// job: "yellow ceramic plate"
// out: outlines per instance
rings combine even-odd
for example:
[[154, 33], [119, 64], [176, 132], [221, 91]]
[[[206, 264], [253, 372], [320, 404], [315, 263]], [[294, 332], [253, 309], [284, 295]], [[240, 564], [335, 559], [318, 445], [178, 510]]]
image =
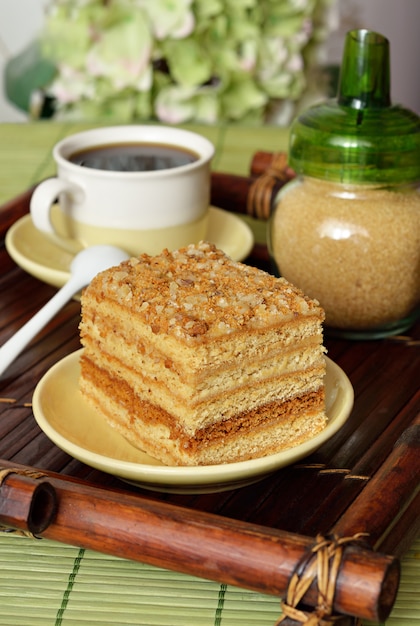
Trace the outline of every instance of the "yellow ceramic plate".
[[280, 468], [293, 463], [313, 452], [339, 430], [350, 414], [354, 397], [352, 386], [344, 372], [327, 357], [326, 392], [326, 405], [329, 422], [325, 430], [301, 445], [276, 454], [248, 461], [221, 465], [188, 467], [166, 466], [130, 444], [118, 433], [92, 408], [83, 400], [78, 387], [80, 350], [62, 359], [47, 372], [36, 387], [33, 398], [33, 412], [40, 427], [55, 444], [72, 456], [88, 465], [148, 489], [178, 493], [200, 493], [222, 491], [253, 483]]
[[[30, 274], [43, 281], [56, 287], [61, 287], [69, 278], [69, 267], [74, 255], [58, 247], [50, 239], [35, 228], [29, 215], [25, 215], [10, 228], [6, 236], [6, 248], [11, 257], [19, 266]], [[218, 208], [210, 207], [209, 227], [206, 239], [214, 244], [236, 261], [240, 261], [246, 258], [252, 249], [254, 241], [253, 233], [250, 228], [240, 217]]]

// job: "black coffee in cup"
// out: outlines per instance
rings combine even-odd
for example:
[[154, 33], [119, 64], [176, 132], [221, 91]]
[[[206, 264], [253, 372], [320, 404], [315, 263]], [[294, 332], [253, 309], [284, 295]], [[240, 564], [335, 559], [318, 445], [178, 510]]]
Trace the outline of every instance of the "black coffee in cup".
[[120, 143], [96, 146], [82, 149], [68, 156], [69, 161], [78, 165], [89, 168], [109, 171], [128, 172], [150, 171], [171, 169], [192, 163], [200, 157], [194, 152], [179, 146], [145, 143]]

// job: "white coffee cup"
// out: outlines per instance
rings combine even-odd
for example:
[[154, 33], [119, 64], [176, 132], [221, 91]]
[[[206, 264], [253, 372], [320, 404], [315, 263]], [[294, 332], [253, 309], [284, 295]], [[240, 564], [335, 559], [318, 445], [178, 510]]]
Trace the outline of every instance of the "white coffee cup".
[[[36, 188], [30, 201], [30, 212], [35, 227], [53, 239], [60, 246], [73, 252], [94, 244], [109, 244], [119, 246], [134, 256], [141, 253], [156, 254], [166, 247], [172, 250], [206, 238], [210, 196], [210, 166], [215, 147], [205, 138], [188, 130], [164, 126], [132, 125], [99, 128], [72, 135], [59, 142], [52, 151], [57, 170], [57, 176], [41, 182]], [[146, 171], [118, 171], [87, 167], [74, 161], [81, 152], [93, 153], [96, 148], [111, 147], [115, 151], [126, 145], [135, 146], [164, 146], [193, 155], [190, 163]]]

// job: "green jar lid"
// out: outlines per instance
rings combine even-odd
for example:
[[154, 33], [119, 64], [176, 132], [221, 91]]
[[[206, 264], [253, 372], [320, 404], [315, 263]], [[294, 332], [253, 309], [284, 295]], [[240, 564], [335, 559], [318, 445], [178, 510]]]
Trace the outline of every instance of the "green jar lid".
[[309, 108], [296, 118], [291, 126], [289, 153], [290, 164], [297, 173], [332, 181], [347, 183], [381, 182], [388, 183], [420, 181], [420, 118], [413, 112], [398, 105], [392, 105], [390, 97], [390, 63], [389, 42], [383, 35], [367, 30], [355, 30], [347, 33], [341, 66], [338, 93], [336, 98]]

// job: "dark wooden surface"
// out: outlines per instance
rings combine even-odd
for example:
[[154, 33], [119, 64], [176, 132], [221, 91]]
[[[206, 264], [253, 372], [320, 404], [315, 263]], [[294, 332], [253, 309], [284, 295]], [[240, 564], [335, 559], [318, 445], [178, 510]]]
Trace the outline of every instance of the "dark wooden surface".
[[[198, 495], [161, 494], [130, 487], [114, 478], [91, 468], [73, 459], [54, 445], [41, 431], [33, 418], [31, 403], [34, 387], [43, 374], [62, 357], [79, 348], [78, 329], [80, 306], [73, 300], [60, 313], [34, 340], [0, 379], [0, 458], [81, 479], [99, 486], [137, 493], [148, 499], [159, 500], [248, 522], [314, 537], [319, 533], [327, 535], [335, 526], [342, 532], [369, 531], [366, 520], [373, 525], [367, 541], [370, 547], [400, 556], [419, 532], [420, 506], [419, 488], [420, 470], [419, 437], [420, 323], [407, 336], [374, 341], [354, 342], [326, 337], [325, 342], [329, 355], [349, 376], [355, 390], [355, 404], [350, 418], [344, 427], [318, 451], [298, 464], [283, 469], [252, 486], [221, 493]], [[55, 289], [31, 277], [13, 263], [4, 246], [4, 235], [11, 223], [28, 210], [28, 193], [0, 208], [0, 346], [53, 295]], [[268, 268], [262, 247], [247, 261]]]

